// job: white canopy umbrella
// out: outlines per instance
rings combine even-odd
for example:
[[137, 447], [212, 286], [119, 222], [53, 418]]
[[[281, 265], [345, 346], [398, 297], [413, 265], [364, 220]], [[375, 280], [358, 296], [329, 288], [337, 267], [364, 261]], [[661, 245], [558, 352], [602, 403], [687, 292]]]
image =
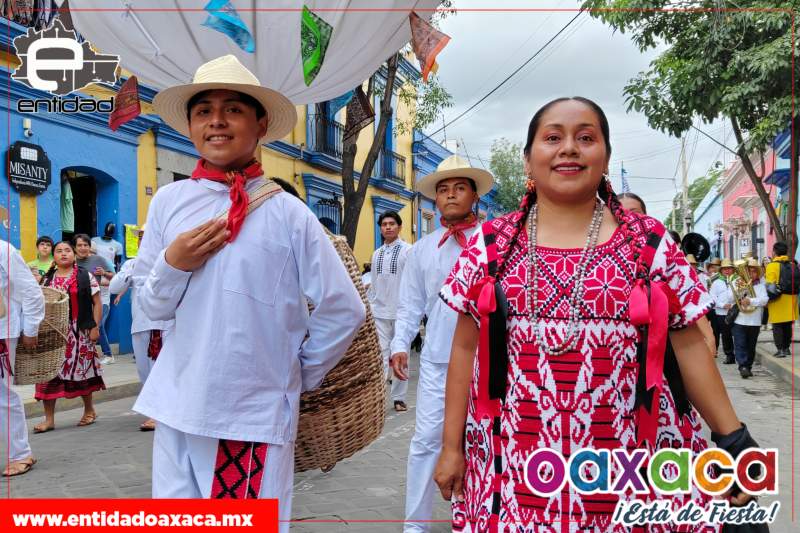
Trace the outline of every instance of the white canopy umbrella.
[[[233, 54], [268, 87], [280, 91], [296, 104], [316, 103], [339, 97], [370, 77], [391, 54], [403, 47], [411, 38], [408, 16], [412, 9], [427, 20], [441, 0], [320, 0], [293, 1], [285, 0], [231, 0], [242, 22], [247, 26], [255, 42], [255, 53], [245, 52], [227, 35], [203, 25], [210, 14], [203, 9], [209, 0], [70, 0], [70, 9], [75, 29], [103, 53], [118, 54], [122, 66], [136, 75], [141, 82], [159, 89], [189, 82], [198, 66], [222, 55]], [[308, 87], [304, 80], [300, 47], [302, 9], [304, 5], [332, 26], [332, 33], [321, 69]]]

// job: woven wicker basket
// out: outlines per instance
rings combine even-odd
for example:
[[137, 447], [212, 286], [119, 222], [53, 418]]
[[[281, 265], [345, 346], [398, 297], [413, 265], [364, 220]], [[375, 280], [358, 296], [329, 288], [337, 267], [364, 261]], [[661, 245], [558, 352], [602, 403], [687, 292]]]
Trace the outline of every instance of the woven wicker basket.
[[49, 287], [41, 287], [45, 300], [45, 316], [39, 328], [38, 343], [35, 349], [25, 349], [20, 343], [17, 348], [14, 373], [16, 385], [26, 385], [47, 382], [57, 375], [63, 362], [69, 323], [69, 304], [67, 292]]
[[328, 233], [331, 240], [355, 285], [367, 310], [367, 317], [342, 360], [327, 374], [320, 388], [301, 394], [299, 423], [295, 451], [295, 471], [300, 472], [317, 468], [328, 470], [341, 460], [351, 456], [375, 440], [382, 432], [385, 416], [385, 386], [382, 359], [375, 326], [361, 278], [357, 262], [345, 239]]

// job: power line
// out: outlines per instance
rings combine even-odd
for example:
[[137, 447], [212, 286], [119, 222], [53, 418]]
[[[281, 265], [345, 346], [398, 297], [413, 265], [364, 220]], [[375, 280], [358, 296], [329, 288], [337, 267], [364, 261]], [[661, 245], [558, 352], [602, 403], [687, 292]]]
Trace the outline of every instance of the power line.
[[428, 135], [431, 137], [444, 129], [447, 125], [451, 125], [492, 95], [534, 59], [576, 20], [584, 11], [581, 10], [569, 21], [552, 37], [529, 58], [501, 82], [475, 103], [455, 118], [444, 125], [439, 129]]

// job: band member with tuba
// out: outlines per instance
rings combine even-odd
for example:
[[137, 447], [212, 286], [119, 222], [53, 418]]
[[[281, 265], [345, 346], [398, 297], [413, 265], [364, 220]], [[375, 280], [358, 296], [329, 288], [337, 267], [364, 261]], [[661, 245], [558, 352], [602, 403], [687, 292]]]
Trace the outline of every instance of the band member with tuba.
[[752, 369], [758, 337], [760, 331], [762, 315], [768, 300], [765, 284], [760, 280], [761, 274], [761, 266], [755, 258], [737, 260], [734, 264], [736, 272], [730, 283], [730, 295], [726, 301], [725, 308], [729, 309], [734, 304], [738, 306], [739, 312], [732, 327], [735, 357], [741, 377], [745, 379], [752, 376]]

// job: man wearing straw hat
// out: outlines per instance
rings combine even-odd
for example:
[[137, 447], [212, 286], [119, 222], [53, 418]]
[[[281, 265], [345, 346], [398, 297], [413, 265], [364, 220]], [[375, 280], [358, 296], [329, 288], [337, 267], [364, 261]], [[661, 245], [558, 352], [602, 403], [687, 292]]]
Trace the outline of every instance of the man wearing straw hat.
[[[765, 285], [761, 280], [761, 265], [757, 259], [750, 257], [746, 260], [746, 267], [752, 288], [753, 297], [745, 296], [738, 302], [734, 302], [732, 293], [725, 304], [739, 303], [740, 311], [737, 316], [732, 327], [735, 357], [741, 378], [747, 379], [752, 376], [752, 368], [754, 361], [758, 338], [762, 323], [762, 316], [768, 302], [768, 297]], [[745, 312], [741, 306], [747, 306], [753, 310]]]
[[734, 343], [732, 333], [732, 326], [725, 322], [725, 318], [728, 312], [729, 307], [728, 303], [731, 298], [731, 288], [730, 284], [735, 271], [733, 263], [730, 259], [722, 259], [720, 266], [720, 271], [719, 276], [711, 283], [710, 294], [715, 304], [713, 322], [716, 323], [715, 338], [716, 347], [719, 347], [721, 338], [723, 350], [725, 355], [724, 364], [735, 364], [734, 347]]
[[408, 254], [399, 293], [391, 362], [396, 378], [408, 380], [408, 354], [410, 345], [417, 333], [421, 319], [427, 315], [425, 342], [421, 352], [417, 397], [415, 433], [411, 441], [408, 460], [405, 513], [406, 519], [404, 531], [428, 531], [435, 490], [433, 475], [441, 448], [446, 374], [458, 314], [438, 298], [438, 293], [479, 222], [472, 209], [481, 196], [489, 192], [493, 184], [493, 177], [489, 172], [471, 167], [467, 161], [455, 154], [440, 163], [436, 171], [418, 180], [417, 190], [426, 197], [434, 199], [441, 216], [441, 227], [414, 244]]
[[[266, 87], [231, 54], [200, 65], [191, 84], [169, 88], [159, 93], [152, 102], [158, 114], [169, 125], [192, 140], [201, 157], [190, 179], [160, 187], [150, 205], [145, 233], [134, 270], [134, 277], [144, 278], [138, 302], [151, 320], [175, 320], [174, 331], [167, 338], [133, 409], [157, 420], [153, 457], [153, 496], [160, 498], [279, 498], [279, 518], [290, 519], [294, 449], [301, 391], [315, 389], [343, 355], [366, 316], [364, 306], [342, 262], [318, 221], [304, 203], [262, 177], [263, 172], [254, 155], [261, 144], [282, 138], [292, 130], [296, 121], [295, 107], [285, 96]], [[270, 198], [247, 214], [249, 200], [260, 197]], [[288, 531], [288, 522], [281, 522], [281, 531]], [[308, 301], [316, 304], [309, 315]]]
[[6, 466], [1, 475], [8, 477], [27, 473], [36, 462], [29, 445], [26, 421], [22, 403], [18, 393], [12, 389], [16, 349], [19, 339], [26, 348], [35, 348], [37, 344], [38, 331], [45, 314], [44, 297], [31, 271], [17, 250], [8, 242], [0, 239], [0, 425], [2, 429], [2, 439], [8, 443]]

